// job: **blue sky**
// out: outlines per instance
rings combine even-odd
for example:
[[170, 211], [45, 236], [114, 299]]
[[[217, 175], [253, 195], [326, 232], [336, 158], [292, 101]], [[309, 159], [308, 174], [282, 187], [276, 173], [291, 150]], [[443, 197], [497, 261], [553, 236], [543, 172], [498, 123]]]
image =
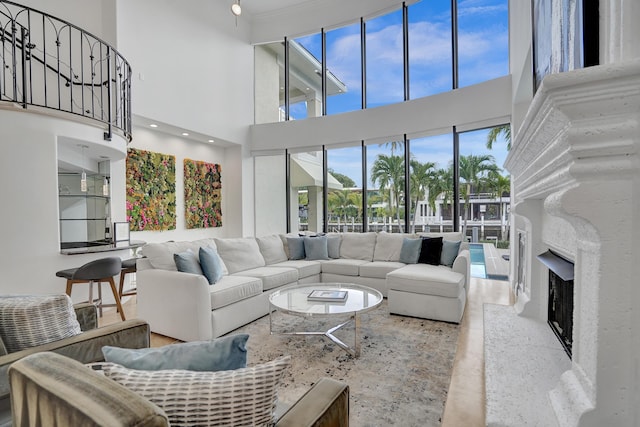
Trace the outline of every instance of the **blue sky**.
[[[508, 74], [508, 0], [458, 0], [459, 86], [466, 86]], [[412, 99], [452, 90], [451, 66], [451, 19], [450, 0], [423, 0], [409, 6], [410, 80], [410, 95]], [[403, 101], [402, 12], [398, 10], [366, 21], [367, 55], [367, 108]], [[329, 97], [327, 101], [328, 115], [359, 109], [361, 100], [360, 39], [360, 22], [327, 32], [327, 68], [346, 84], [349, 92]], [[432, 161], [444, 168], [452, 158], [452, 135], [448, 134], [411, 141], [412, 154], [420, 161]], [[487, 130], [464, 133], [460, 138], [460, 154], [492, 154], [500, 168], [503, 164], [506, 154], [506, 144], [499, 140], [490, 152], [485, 147]], [[352, 178], [360, 186], [360, 149], [329, 150], [329, 167]], [[319, 59], [321, 55], [320, 35], [316, 34], [295, 39]], [[378, 152], [389, 154], [390, 148], [373, 145], [368, 148], [369, 169]], [[292, 105], [292, 116], [305, 117], [304, 105]]]

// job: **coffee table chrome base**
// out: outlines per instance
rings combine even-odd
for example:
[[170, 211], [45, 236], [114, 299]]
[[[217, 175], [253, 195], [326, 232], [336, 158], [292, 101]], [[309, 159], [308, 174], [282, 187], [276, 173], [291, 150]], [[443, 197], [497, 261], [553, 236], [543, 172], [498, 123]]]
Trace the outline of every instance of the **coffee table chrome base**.
[[[314, 335], [325, 336], [341, 348], [356, 358], [360, 356], [360, 345], [358, 337], [358, 330], [360, 326], [360, 317], [357, 313], [350, 316], [348, 320], [338, 325], [333, 327], [326, 331], [305, 331], [283, 332], [274, 332], [273, 327], [273, 323], [272, 319], [273, 313], [270, 309], [269, 313], [270, 327], [270, 334], [287, 335], [306, 335], [310, 336]], [[354, 347], [350, 347], [334, 335], [333, 333], [353, 321], [354, 321]]]

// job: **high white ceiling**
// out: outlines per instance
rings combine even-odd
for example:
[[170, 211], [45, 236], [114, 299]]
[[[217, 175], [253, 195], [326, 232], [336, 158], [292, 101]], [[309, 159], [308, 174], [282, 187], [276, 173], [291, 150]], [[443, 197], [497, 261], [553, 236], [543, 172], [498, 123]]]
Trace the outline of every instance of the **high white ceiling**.
[[[240, 4], [244, 12], [254, 15], [258, 15], [271, 12], [305, 3], [312, 3], [318, 0], [240, 0]], [[224, 0], [229, 2], [229, 6], [237, 0]]]

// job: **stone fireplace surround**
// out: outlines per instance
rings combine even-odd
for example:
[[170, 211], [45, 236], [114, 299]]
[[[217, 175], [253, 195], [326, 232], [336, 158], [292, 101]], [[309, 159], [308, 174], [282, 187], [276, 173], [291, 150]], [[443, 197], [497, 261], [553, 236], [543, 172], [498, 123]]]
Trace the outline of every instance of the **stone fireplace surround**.
[[[640, 281], [635, 273], [640, 269], [640, 258], [635, 247], [639, 244], [640, 192], [640, 60], [588, 68], [547, 76], [536, 94], [522, 125], [516, 134], [505, 167], [511, 174], [514, 231], [525, 233], [524, 285], [518, 291], [515, 309], [521, 317], [547, 323], [548, 269], [534, 257], [550, 249], [575, 263], [573, 351], [572, 365], [555, 380], [556, 386], [546, 392], [558, 426], [640, 425]], [[521, 352], [521, 359], [536, 359], [528, 352]]]

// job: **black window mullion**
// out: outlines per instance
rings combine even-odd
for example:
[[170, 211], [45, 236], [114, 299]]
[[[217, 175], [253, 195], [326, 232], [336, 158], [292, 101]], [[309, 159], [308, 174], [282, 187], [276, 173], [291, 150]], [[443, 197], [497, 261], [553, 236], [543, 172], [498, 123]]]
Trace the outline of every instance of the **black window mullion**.
[[[452, 175], [453, 185], [453, 199], [452, 201], [454, 209], [453, 210], [453, 231], [458, 231], [460, 226], [459, 221], [460, 212], [459, 201], [459, 175], [460, 177], [459, 168], [459, 135], [456, 126], [453, 126], [453, 171]], [[467, 239], [464, 235], [462, 239]]]
[[361, 108], [366, 110], [367, 106], [367, 99], [366, 94], [367, 90], [366, 81], [366, 24], [363, 17], [360, 21], [361, 45]]
[[366, 146], [363, 139], [361, 142], [362, 175], [362, 201], [363, 205], [362, 232], [368, 231], [368, 213], [367, 209], [368, 205], [367, 178], [368, 180], [367, 167], [367, 163]]
[[409, 142], [405, 133], [403, 138], [404, 144], [404, 163], [405, 181], [404, 186], [405, 198], [405, 211], [404, 220], [405, 224], [404, 231], [407, 232], [409, 231], [410, 219], [411, 201], [410, 192], [411, 191], [410, 180], [411, 173], [410, 168], [410, 149]]
[[289, 41], [287, 37], [285, 37], [284, 42], [284, 88], [285, 94], [284, 98], [285, 104], [285, 121], [289, 121], [290, 111], [290, 105], [289, 88], [290, 84], [289, 73]]
[[457, 0], [451, 0], [451, 20], [452, 26], [451, 30], [452, 42], [452, 89], [457, 89], [459, 86], [459, 74], [458, 70], [459, 66], [458, 59], [458, 23], [457, 4]]
[[409, 72], [409, 32], [408, 11], [408, 7], [405, 2], [403, 5], [402, 9], [403, 15], [403, 64], [404, 86], [404, 100], [406, 101], [410, 99]]
[[327, 115], [327, 108], [326, 104], [327, 100], [327, 69], [326, 62], [327, 58], [326, 47], [326, 33], [323, 28], [321, 31], [321, 76], [322, 98], [322, 115], [325, 116]]

